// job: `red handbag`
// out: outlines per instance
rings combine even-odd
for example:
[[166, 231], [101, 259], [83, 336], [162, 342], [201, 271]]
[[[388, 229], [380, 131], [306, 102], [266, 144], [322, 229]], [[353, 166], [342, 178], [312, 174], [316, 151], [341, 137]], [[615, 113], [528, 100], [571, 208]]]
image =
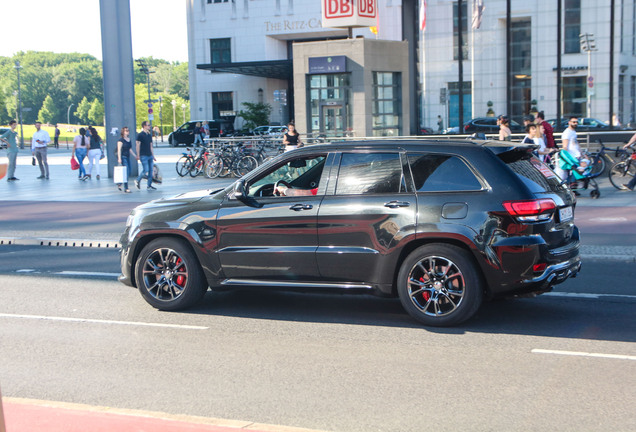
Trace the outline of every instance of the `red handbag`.
[[71, 168], [72, 170], [76, 170], [79, 169], [79, 165], [80, 166], [77, 160], [73, 157], [71, 157]]

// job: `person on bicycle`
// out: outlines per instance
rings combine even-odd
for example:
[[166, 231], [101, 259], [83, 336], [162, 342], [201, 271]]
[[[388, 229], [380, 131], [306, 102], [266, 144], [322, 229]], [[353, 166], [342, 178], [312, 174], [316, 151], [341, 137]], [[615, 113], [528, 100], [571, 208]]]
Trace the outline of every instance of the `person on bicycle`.
[[[620, 189], [623, 190], [629, 190], [633, 191], [636, 186], [636, 176], [633, 176], [631, 180], [627, 183], [626, 184], [622, 184]], [[636, 132], [624, 146], [623, 148], [626, 149], [631, 147], [635, 145], [636, 143]]]

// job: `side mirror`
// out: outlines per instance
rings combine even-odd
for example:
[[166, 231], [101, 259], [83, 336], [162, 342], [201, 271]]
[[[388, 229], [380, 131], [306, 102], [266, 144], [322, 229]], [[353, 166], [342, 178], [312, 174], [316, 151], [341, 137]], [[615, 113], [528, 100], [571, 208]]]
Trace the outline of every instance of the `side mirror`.
[[234, 186], [234, 197], [237, 199], [242, 200], [246, 198], [247, 196], [244, 180], [237, 180]]

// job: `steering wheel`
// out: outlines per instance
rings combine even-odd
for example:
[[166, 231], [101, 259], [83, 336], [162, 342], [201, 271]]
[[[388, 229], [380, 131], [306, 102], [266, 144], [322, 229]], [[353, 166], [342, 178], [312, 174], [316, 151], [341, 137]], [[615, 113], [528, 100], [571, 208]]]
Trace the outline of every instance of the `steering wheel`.
[[278, 186], [282, 184], [283, 185], [289, 188], [291, 188], [291, 185], [287, 182], [286, 181], [281, 179], [281, 180], [276, 181], [276, 182], [274, 185], [274, 195], [279, 196], [280, 196], [280, 193], [277, 193], [277, 190]]

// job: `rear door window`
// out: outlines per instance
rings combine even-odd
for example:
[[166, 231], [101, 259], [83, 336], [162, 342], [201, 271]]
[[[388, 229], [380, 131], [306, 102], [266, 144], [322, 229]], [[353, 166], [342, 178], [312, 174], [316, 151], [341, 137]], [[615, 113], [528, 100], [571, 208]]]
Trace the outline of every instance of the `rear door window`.
[[549, 191], [558, 191], [563, 189], [560, 178], [548, 167], [535, 157], [527, 159], [522, 159], [507, 163], [507, 166], [511, 168], [533, 193], [539, 193]]
[[409, 154], [408, 158], [413, 176], [415, 188], [417, 192], [437, 192], [460, 191], [479, 191], [483, 188], [481, 183], [472, 171], [461, 158], [453, 155], [441, 154]]
[[336, 195], [359, 194], [406, 193], [406, 184], [401, 159], [399, 153], [343, 153], [341, 160], [336, 190]]

